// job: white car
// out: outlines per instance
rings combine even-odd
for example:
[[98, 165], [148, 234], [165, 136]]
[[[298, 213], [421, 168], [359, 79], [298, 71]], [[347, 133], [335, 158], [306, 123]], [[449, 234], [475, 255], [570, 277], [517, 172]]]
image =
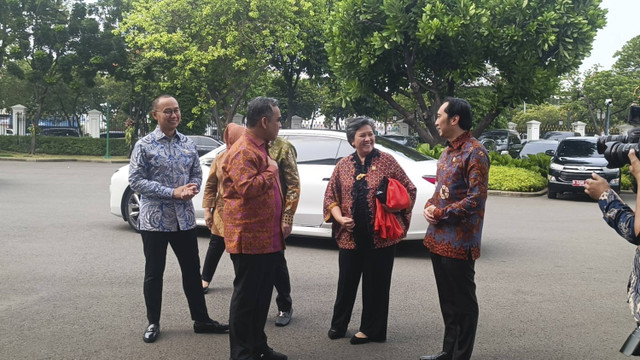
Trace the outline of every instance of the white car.
[[[327, 238], [331, 238], [331, 225], [323, 221], [323, 202], [325, 190], [337, 161], [355, 151], [347, 141], [345, 132], [328, 130], [301, 130], [283, 129], [278, 133], [293, 144], [297, 151], [297, 161], [301, 184], [300, 199], [294, 219], [292, 235]], [[437, 161], [412, 149], [382, 137], [376, 137], [376, 148], [394, 156], [417, 188], [417, 198], [413, 210], [411, 224], [406, 239], [419, 240], [424, 238], [428, 224], [423, 215], [424, 205], [434, 192]], [[136, 230], [139, 207], [139, 195], [131, 190], [128, 183], [128, 164], [117, 170], [111, 177], [110, 190], [110, 212], [126, 221]], [[209, 167], [217, 155], [225, 149], [224, 145], [200, 157], [203, 176], [202, 184], [205, 184], [209, 173]], [[196, 221], [198, 226], [205, 227], [202, 205], [202, 190], [193, 200], [196, 211]]]

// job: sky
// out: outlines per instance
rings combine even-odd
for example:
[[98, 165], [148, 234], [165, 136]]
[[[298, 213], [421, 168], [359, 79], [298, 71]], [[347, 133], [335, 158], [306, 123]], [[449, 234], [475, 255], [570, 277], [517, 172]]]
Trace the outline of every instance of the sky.
[[616, 60], [613, 57], [614, 53], [619, 50], [631, 39], [640, 35], [640, 28], [637, 26], [640, 21], [640, 0], [602, 0], [601, 7], [608, 9], [607, 20], [607, 24], [604, 28], [599, 30], [593, 42], [593, 48], [589, 57], [585, 58], [579, 69], [581, 73], [597, 64], [602, 65], [602, 70], [609, 70]]

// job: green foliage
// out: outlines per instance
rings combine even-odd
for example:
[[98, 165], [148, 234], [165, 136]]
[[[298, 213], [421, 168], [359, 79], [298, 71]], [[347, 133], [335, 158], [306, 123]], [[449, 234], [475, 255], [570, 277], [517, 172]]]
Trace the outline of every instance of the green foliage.
[[529, 155], [528, 157], [521, 159], [514, 159], [508, 154], [500, 154], [496, 152], [490, 152], [489, 155], [492, 166], [498, 166], [518, 168], [525, 169], [537, 173], [544, 178], [547, 178], [551, 157], [542, 153]]
[[440, 157], [445, 148], [443, 145], [439, 144], [432, 146], [431, 145], [427, 143], [422, 143], [424, 144], [419, 144], [417, 148], [417, 151], [423, 154], [431, 157], [437, 159]]
[[626, 43], [621, 50], [616, 52], [613, 56], [618, 58], [613, 68], [620, 71], [640, 71], [640, 35], [633, 38]]
[[183, 0], [140, 0], [133, 3], [133, 8], [124, 19], [118, 33], [125, 37], [128, 45], [136, 55], [132, 65], [141, 75], [151, 68], [161, 79], [159, 89], [165, 91], [172, 86], [177, 87], [177, 97], [183, 89], [192, 89], [198, 104], [191, 112], [199, 114], [210, 109], [214, 120], [224, 119], [229, 122], [242, 102], [249, 87], [268, 67], [275, 53], [284, 56], [298, 54], [302, 46], [300, 16], [312, 10], [310, 1], [303, 0], [238, 0], [234, 1], [218, 0], [197, 1]]
[[547, 186], [547, 179], [536, 172], [522, 168], [494, 165], [492, 163], [489, 173], [489, 189], [492, 190], [511, 191], [520, 192], [533, 192], [540, 191]]
[[[344, 0], [335, 2], [327, 23], [327, 49], [330, 65], [350, 98], [377, 96], [381, 98], [402, 115], [404, 121], [417, 131], [423, 140], [432, 144], [442, 142], [434, 126], [435, 114], [445, 96], [459, 96], [472, 97], [474, 87], [488, 90], [472, 102], [479, 104], [473, 116], [480, 120], [473, 133], [480, 134], [506, 107], [526, 101], [534, 103], [545, 100], [557, 90], [560, 75], [577, 68], [589, 52], [597, 30], [604, 26], [606, 10], [600, 9], [598, 0], [575, 3], [567, 0], [549, 0], [510, 1], [498, 0], [475, 1], [455, 0], [451, 1], [421, 0], [409, 2], [405, 0]], [[397, 101], [397, 96], [411, 99], [405, 103]], [[412, 108], [402, 104], [416, 104]]]
[[563, 124], [566, 124], [567, 118], [567, 110], [559, 106], [546, 103], [538, 105], [527, 104], [526, 114], [521, 109], [514, 114], [512, 121], [518, 124], [523, 125], [530, 121], [540, 121], [541, 126], [548, 125], [558, 125], [559, 121], [563, 121]]
[[629, 170], [629, 166], [628, 164], [626, 165], [620, 169], [621, 171], [621, 181], [620, 185], [622, 190], [632, 190], [636, 183], [636, 180]]
[[[106, 139], [102, 138], [94, 138], [84, 137], [80, 138], [68, 137], [60, 137], [36, 136], [36, 153], [55, 155], [80, 155], [101, 156], [106, 154]], [[31, 141], [30, 136], [0, 136], [0, 150], [22, 153], [29, 153]], [[117, 156], [128, 156], [130, 149], [125, 140], [126, 139], [109, 139], [110, 155]]]

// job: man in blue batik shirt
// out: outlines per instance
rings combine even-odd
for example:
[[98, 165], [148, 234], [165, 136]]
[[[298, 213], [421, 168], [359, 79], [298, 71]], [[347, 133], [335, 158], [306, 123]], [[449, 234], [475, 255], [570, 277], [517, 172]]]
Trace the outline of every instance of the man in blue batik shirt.
[[228, 325], [224, 325], [210, 319], [208, 314], [200, 280], [200, 269], [194, 207], [191, 199], [198, 193], [203, 178], [195, 145], [192, 141], [176, 130], [181, 120], [180, 110], [176, 99], [168, 95], [162, 95], [152, 102], [152, 116], [159, 124], [154, 131], [137, 142], [131, 156], [129, 172], [129, 181], [131, 189], [141, 194], [140, 202], [139, 227], [142, 238], [145, 258], [144, 298], [147, 310], [148, 325], [143, 336], [143, 342], [152, 343], [157, 339], [160, 331], [159, 323], [161, 310], [163, 275], [165, 269], [167, 245], [170, 244], [178, 260], [181, 269], [183, 288], [188, 302], [195, 333], [224, 333], [228, 331]]

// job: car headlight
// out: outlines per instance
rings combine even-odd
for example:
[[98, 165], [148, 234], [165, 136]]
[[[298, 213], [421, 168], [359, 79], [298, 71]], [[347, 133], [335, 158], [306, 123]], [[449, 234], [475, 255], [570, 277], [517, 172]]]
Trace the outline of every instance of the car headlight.
[[551, 164], [550, 162], [550, 169], [555, 170], [559, 170], [557, 171], [563, 170], [563, 166], [552, 162]]
[[620, 181], [620, 178], [618, 177], [616, 178], [615, 178], [609, 181], [609, 184], [612, 185], [616, 186], [619, 185]]

